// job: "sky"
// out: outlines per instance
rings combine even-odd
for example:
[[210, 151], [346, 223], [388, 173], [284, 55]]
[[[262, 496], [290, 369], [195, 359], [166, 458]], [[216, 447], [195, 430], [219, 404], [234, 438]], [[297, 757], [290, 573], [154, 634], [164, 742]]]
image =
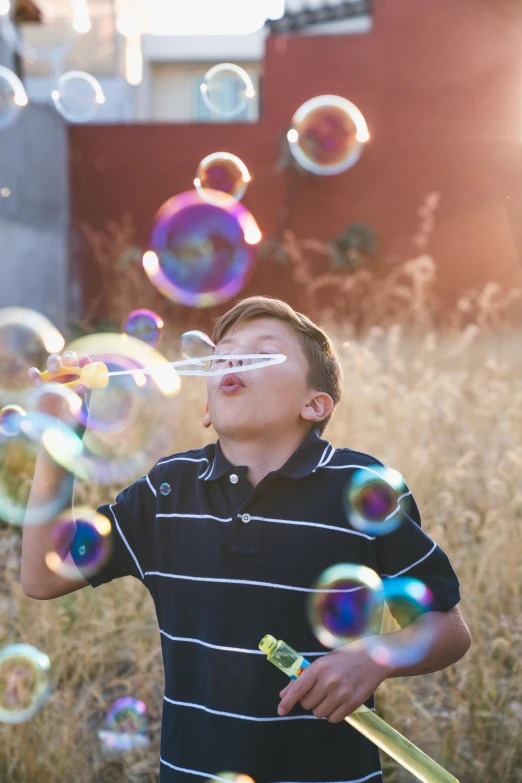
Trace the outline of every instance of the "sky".
[[279, 18], [284, 12], [284, 0], [146, 0], [149, 32], [159, 34], [189, 35], [194, 34], [235, 34], [248, 33], [261, 28], [267, 18]]

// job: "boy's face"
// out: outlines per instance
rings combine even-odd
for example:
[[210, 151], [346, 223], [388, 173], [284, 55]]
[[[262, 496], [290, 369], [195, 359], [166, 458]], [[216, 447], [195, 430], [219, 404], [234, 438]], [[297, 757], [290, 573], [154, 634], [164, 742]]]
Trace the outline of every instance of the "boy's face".
[[[244, 386], [236, 386], [227, 390], [222, 386], [225, 376], [208, 376], [207, 381], [207, 401], [203, 423], [207, 427], [212, 424], [219, 436], [243, 440], [271, 433], [280, 437], [283, 432], [293, 432], [300, 428], [306, 420], [317, 421], [317, 415], [324, 419], [331, 410], [333, 404], [330, 396], [308, 388], [306, 381], [309, 367], [297, 335], [291, 327], [277, 319], [268, 317], [250, 320], [228, 331], [216, 347], [215, 354], [243, 354], [282, 353], [288, 358], [283, 363], [237, 374]], [[238, 365], [238, 361], [232, 358], [226, 362], [232, 374]]]

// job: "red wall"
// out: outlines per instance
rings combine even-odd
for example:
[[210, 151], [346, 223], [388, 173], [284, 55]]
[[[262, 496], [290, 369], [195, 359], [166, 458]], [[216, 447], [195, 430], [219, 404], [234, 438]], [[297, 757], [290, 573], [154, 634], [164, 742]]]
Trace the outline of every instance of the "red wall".
[[[333, 239], [351, 221], [365, 222], [377, 232], [380, 264], [416, 253], [412, 239], [418, 225], [417, 208], [427, 191], [440, 190], [442, 198], [429, 251], [438, 263], [441, 295], [448, 304], [465, 288], [481, 286], [489, 280], [498, 280], [505, 286], [522, 285], [520, 254], [522, 247], [522, 15], [509, 0], [375, 0], [374, 30], [368, 35], [340, 37], [274, 37], [267, 41], [262, 90], [262, 117], [258, 124], [75, 126], [70, 127], [71, 184], [73, 226], [85, 222], [98, 229], [128, 213], [132, 216], [138, 242], [144, 243], [155, 211], [168, 197], [191, 188], [197, 163], [210, 152], [223, 148], [243, 158], [254, 178], [243, 202], [254, 214], [265, 236], [274, 231], [279, 207], [285, 196], [287, 173], [275, 175], [273, 169], [279, 153], [278, 135], [286, 128], [295, 109], [312, 96], [329, 93], [343, 95], [355, 103], [365, 115], [372, 138], [359, 162], [349, 172], [333, 177], [306, 178], [300, 184], [289, 226], [301, 238]], [[274, 275], [274, 266], [261, 264], [244, 294], [271, 293], [292, 301], [292, 291]], [[77, 250], [87, 297], [98, 282], [84, 246]]]

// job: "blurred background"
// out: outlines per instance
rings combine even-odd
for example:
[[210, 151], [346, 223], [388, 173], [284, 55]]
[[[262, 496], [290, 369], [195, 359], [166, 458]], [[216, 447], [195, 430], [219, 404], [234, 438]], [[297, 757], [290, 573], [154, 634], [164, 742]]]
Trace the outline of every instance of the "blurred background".
[[[215, 320], [241, 298], [259, 293], [279, 297], [326, 328], [337, 346], [345, 373], [344, 397], [325, 436], [334, 444], [368, 452], [403, 473], [419, 504], [425, 530], [447, 552], [461, 582], [462, 610], [473, 636], [473, 646], [462, 662], [429, 676], [385, 681], [376, 695], [378, 712], [465, 783], [522, 783], [521, 573], [522, 365], [522, 6], [515, 0], [190, 0], [0, 0], [0, 329], [0, 405], [27, 403], [26, 368], [53, 350], [27, 351], [26, 362], [14, 363], [22, 320], [41, 338], [42, 328], [26, 311], [43, 315], [63, 334], [61, 345], [82, 337], [90, 352], [116, 369], [140, 368], [147, 362], [136, 348], [123, 358], [99, 336], [125, 332], [154, 346], [170, 361], [182, 358], [181, 334], [199, 330], [211, 335]], [[163, 677], [159, 636], [151, 597], [130, 579], [41, 603], [23, 596], [19, 583], [21, 516], [31, 483], [35, 454], [0, 439], [0, 646], [25, 641], [46, 652], [52, 662], [55, 690], [44, 709], [31, 720], [14, 725], [0, 721], [0, 781], [156, 781]], [[201, 427], [205, 382], [188, 377], [172, 397], [139, 381], [115, 383], [88, 438], [99, 461], [77, 481], [77, 499], [95, 509], [167, 453], [200, 447], [217, 436]], [[140, 699], [148, 707], [150, 744], [110, 759], [100, 756], [96, 731], [113, 700], [124, 697]], [[382, 754], [385, 783], [408, 783], [413, 777]], [[155, 420], [143, 417], [156, 393]], [[120, 470], [123, 451], [137, 456]], [[150, 320], [128, 325], [138, 310]], [[16, 330], [15, 342], [3, 337], [2, 329]], [[19, 381], [7, 383], [16, 364]]]

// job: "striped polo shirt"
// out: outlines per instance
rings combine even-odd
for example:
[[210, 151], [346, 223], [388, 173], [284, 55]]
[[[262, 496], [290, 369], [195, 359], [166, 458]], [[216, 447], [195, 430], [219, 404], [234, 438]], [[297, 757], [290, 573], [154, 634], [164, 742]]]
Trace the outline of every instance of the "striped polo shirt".
[[[278, 717], [279, 692], [289, 681], [257, 648], [265, 633], [283, 639], [312, 661], [328, 652], [313, 635], [306, 618], [305, 604], [313, 583], [325, 568], [341, 562], [362, 564], [375, 570], [384, 580], [404, 574], [424, 581], [435, 595], [434, 610], [445, 611], [460, 602], [459, 582], [446, 554], [422, 530], [417, 505], [411, 496], [409, 510], [398, 530], [377, 538], [351, 528], [343, 509], [342, 492], [354, 471], [383, 464], [372, 456], [347, 448], [336, 449], [313, 428], [283, 467], [268, 474], [254, 488], [247, 478], [247, 466], [235, 466], [225, 458], [219, 442], [160, 459], [150, 472], [118, 495], [115, 503], [98, 509], [112, 522], [114, 547], [110, 562], [89, 582], [94, 587], [128, 574], [142, 581], [153, 596], [160, 628], [165, 677], [160, 763], [160, 783], [194, 783], [194, 779], [218, 779], [221, 772], [231, 771], [251, 776], [258, 783], [329, 783], [333, 781], [383, 783], [378, 747], [346, 723], [332, 724], [297, 705], [288, 716]], [[373, 695], [365, 704], [374, 710]]]

